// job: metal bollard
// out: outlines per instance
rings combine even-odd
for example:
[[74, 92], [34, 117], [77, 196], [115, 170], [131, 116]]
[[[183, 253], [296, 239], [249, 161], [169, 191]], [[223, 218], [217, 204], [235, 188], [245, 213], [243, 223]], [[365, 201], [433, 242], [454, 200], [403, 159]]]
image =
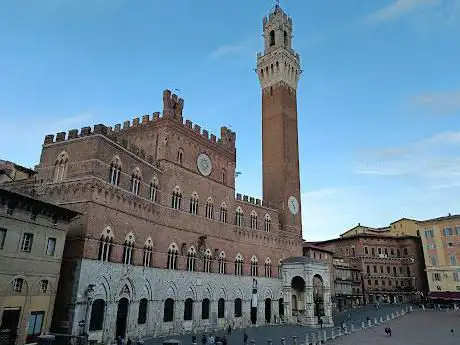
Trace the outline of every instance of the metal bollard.
[[396, 313], [396, 317], [399, 317], [400, 315], [398, 311]]
[[267, 341], [268, 345], [272, 345], [272, 339], [268, 339], [268, 343]]
[[281, 345], [285, 345], [285, 338], [281, 338]]
[[368, 321], [368, 326], [371, 327], [372, 327], [372, 322], [370, 318]]
[[[305, 336], [305, 345], [310, 345], [309, 337], [307, 333]], [[271, 345], [270, 343], [269, 345]]]
[[374, 325], [377, 325], [378, 323], [376, 316], [374, 319]]
[[348, 328], [346, 324], [344, 327], [344, 333], [345, 335], [348, 334]]
[[409, 308], [410, 313], [411, 312], [413, 311], [413, 307], [411, 305]]
[[389, 314], [386, 314], [386, 321], [389, 321], [390, 319]]
[[363, 321], [361, 324], [361, 328], [364, 329], [365, 329], [365, 324]]
[[394, 319], [395, 317], [394, 313], [391, 313], [391, 319]]
[[355, 324], [351, 324], [351, 333], [355, 332], [354, 325]]
[[297, 345], [297, 337], [296, 336], [292, 336], [292, 345]]
[[381, 315], [380, 319], [380, 323], [383, 323], [383, 317]]

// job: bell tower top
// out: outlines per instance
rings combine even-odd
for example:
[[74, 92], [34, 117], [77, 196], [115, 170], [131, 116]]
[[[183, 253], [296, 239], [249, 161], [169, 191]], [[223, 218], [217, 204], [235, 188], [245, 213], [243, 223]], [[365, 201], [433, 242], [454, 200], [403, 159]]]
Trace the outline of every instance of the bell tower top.
[[300, 56], [292, 48], [292, 19], [280, 8], [278, 3], [268, 16], [263, 18], [264, 53], [257, 53], [257, 71], [261, 85], [263, 89], [279, 82], [283, 82], [295, 90], [301, 73], [300, 66]]

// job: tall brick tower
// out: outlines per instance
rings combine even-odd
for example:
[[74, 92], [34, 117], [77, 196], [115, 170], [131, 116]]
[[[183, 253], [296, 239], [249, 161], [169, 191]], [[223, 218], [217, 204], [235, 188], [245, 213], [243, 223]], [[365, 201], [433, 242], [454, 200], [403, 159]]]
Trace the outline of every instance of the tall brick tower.
[[298, 136], [296, 91], [300, 73], [300, 57], [292, 48], [292, 19], [287, 16], [279, 6], [275, 6], [274, 10], [263, 21], [264, 52], [257, 55], [257, 71], [262, 90], [262, 130], [263, 164], [263, 200], [273, 204], [280, 210], [280, 221], [283, 226], [284, 230], [295, 232], [301, 237], [301, 218], [300, 193]]

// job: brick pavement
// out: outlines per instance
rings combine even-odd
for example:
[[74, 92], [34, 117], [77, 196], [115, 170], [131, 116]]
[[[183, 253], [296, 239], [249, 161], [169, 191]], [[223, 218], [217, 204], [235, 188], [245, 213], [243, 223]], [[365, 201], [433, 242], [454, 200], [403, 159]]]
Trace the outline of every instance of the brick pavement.
[[[421, 311], [408, 314], [402, 317], [372, 328], [356, 332], [352, 334], [328, 341], [326, 345], [366, 345], [370, 344], [377, 345], [431, 345], [435, 344], [446, 345], [456, 345], [460, 344], [460, 312], [432, 311]], [[385, 336], [384, 330], [387, 326], [392, 328], [392, 337]], [[454, 337], [450, 331], [452, 328], [456, 331]]]

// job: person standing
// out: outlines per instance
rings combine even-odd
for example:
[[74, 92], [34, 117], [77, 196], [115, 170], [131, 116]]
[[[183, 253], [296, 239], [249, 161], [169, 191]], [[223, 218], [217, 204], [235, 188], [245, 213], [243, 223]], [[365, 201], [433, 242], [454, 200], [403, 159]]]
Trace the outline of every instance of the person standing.
[[248, 337], [247, 333], [246, 332], [245, 330], [244, 333], [244, 345], [247, 345]]

